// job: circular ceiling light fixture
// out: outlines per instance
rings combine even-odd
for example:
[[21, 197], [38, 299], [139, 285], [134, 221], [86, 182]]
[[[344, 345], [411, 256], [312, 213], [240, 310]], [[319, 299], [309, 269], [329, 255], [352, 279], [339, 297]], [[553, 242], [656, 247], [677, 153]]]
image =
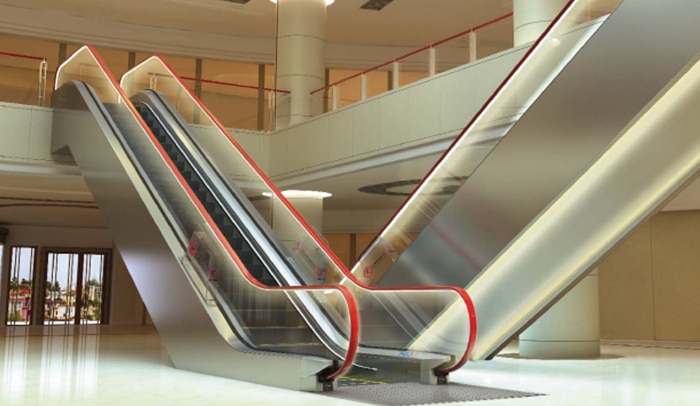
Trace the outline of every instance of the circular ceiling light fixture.
[[[326, 7], [327, 6], [328, 6], [334, 3], [336, 1], [334, 0], [325, 0]], [[273, 3], [277, 4], [278, 1], [276, 0], [269, 0]]]
[[[332, 196], [332, 193], [320, 191], [302, 190], [285, 190], [280, 193], [286, 198], [303, 198], [322, 199], [327, 198]], [[262, 195], [266, 197], [272, 197], [272, 193], [268, 192], [263, 192]]]

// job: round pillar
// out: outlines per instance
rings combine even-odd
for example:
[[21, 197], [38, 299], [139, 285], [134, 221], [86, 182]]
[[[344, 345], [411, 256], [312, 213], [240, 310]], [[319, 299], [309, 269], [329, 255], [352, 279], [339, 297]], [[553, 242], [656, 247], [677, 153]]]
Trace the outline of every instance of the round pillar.
[[311, 97], [310, 92], [325, 85], [325, 66], [326, 0], [277, 0], [276, 87], [283, 90], [289, 90], [292, 94], [278, 94], [276, 102], [276, 128], [282, 128], [323, 112], [323, 92]]
[[513, 0], [514, 47], [516, 47], [536, 40], [558, 14], [569, 0]]
[[572, 289], [525, 331], [520, 336], [519, 347], [521, 357], [547, 359], [562, 359], [595, 358], [600, 356], [599, 302], [598, 297], [598, 271], [596, 267]]

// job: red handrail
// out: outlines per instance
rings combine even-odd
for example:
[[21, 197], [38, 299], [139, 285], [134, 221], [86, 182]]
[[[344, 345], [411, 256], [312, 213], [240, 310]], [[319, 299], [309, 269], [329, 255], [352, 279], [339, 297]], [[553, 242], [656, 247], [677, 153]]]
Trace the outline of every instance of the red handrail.
[[470, 28], [466, 30], [420, 48], [383, 63], [344, 78], [326, 86], [312, 90], [310, 93], [312, 95], [323, 90], [327, 89], [368, 73], [372, 71], [380, 69], [384, 67], [408, 58], [414, 55], [447, 42], [501, 21], [513, 16], [513, 13], [509, 13], [502, 16]]
[[[278, 291], [301, 290], [299, 291], [335, 289], [339, 291], [346, 301], [350, 320], [350, 336], [348, 340], [348, 349], [343, 363], [337, 370], [325, 377], [330, 380], [340, 376], [351, 367], [358, 350], [359, 342], [359, 312], [355, 298], [345, 286], [321, 286], [317, 285], [301, 286], [289, 286], [281, 287], [264, 285], [252, 276], [226, 239], [176, 166], [149, 128], [111, 72], [92, 46], [86, 45], [97, 62], [119, 94], [125, 105], [137, 120], [165, 162], [169, 167], [191, 200], [196, 206], [225, 249], [241, 272], [251, 284], [263, 290]], [[58, 83], [58, 74], [55, 81]]]
[[334, 264], [353, 284], [369, 291], [407, 291], [411, 290], [422, 291], [454, 291], [463, 302], [469, 315], [470, 329], [470, 335], [464, 353], [457, 363], [439, 372], [448, 373], [461, 367], [467, 362], [476, 340], [477, 324], [476, 312], [472, 301], [469, 295], [463, 288], [454, 286], [414, 286], [384, 287], [380, 288], [369, 285], [356, 278], [345, 266], [326, 243], [305, 220], [274, 184], [255, 163], [252, 159], [234, 138], [194, 93], [190, 88], [183, 83], [181, 78], [167, 61], [160, 56], [154, 56], [159, 59], [172, 75], [190, 95], [193, 101], [196, 102], [214, 124], [255, 171], [269, 189], [314, 240], [319, 247], [323, 249]]
[[292, 91], [286, 90], [273, 88], [261, 87], [256, 86], [233, 83], [199, 78], [190, 77], [186, 77], [182, 76], [181, 79], [185, 80], [226, 86], [240, 88], [256, 90], [260, 90], [272, 92], [277, 93], [290, 94]]
[[2, 55], [19, 58], [35, 60], [42, 61], [46, 60], [46, 58], [41, 56], [38, 56], [23, 54], [8, 52], [0, 51], [0, 55]]

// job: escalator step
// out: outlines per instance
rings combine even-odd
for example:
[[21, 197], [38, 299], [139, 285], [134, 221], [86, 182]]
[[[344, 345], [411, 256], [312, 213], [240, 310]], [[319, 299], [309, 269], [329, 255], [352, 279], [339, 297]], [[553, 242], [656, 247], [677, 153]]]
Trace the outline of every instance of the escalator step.
[[[243, 245], [243, 239], [239, 237], [233, 237], [229, 239], [230, 244], [233, 249], [237, 251], [241, 249]], [[224, 234], [227, 235], [231, 235], [229, 234]]]
[[[219, 214], [214, 214], [212, 217], [215, 223], [215, 224], [219, 225], [223, 223], [223, 221], [226, 217], [225, 214], [221, 213], [217, 213]], [[220, 229], [222, 228], [220, 227], [219, 227]]]
[[240, 250], [237, 254], [242, 262], [247, 265], [251, 263], [254, 256], [252, 251], [248, 250]]
[[259, 280], [263, 277], [264, 271], [264, 269], [260, 266], [248, 266], [247, 269], [250, 274], [256, 279]]
[[[254, 278], [266, 285], [277, 286], [276, 282], [242, 235], [240, 231], [223, 209], [212, 193], [187, 160], [185, 155], [180, 151], [168, 131], [158, 120], [157, 116], [146, 105], [138, 104], [137, 110], [177, 169], [183, 177], [226, 238], [243, 263]], [[239, 276], [217, 280], [218, 289], [232, 303], [250, 301], [256, 301], [254, 296], [241, 297], [240, 283], [246, 283]]]
[[[233, 234], [235, 229], [234, 228], [233, 226], [220, 226], [220, 229], [223, 234], [228, 237], [232, 237]], [[241, 248], [239, 246], [238, 248], [234, 246], [234, 250], [237, 249]], [[233, 247], [233, 242], [232, 245]]]

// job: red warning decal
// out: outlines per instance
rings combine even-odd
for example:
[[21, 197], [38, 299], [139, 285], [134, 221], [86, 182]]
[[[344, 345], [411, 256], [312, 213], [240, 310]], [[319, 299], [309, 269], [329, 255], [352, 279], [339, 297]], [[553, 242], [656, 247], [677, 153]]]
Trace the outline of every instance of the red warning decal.
[[373, 270], [371, 266], [366, 266], [363, 270], [363, 276], [368, 279], [372, 277], [373, 275]]

